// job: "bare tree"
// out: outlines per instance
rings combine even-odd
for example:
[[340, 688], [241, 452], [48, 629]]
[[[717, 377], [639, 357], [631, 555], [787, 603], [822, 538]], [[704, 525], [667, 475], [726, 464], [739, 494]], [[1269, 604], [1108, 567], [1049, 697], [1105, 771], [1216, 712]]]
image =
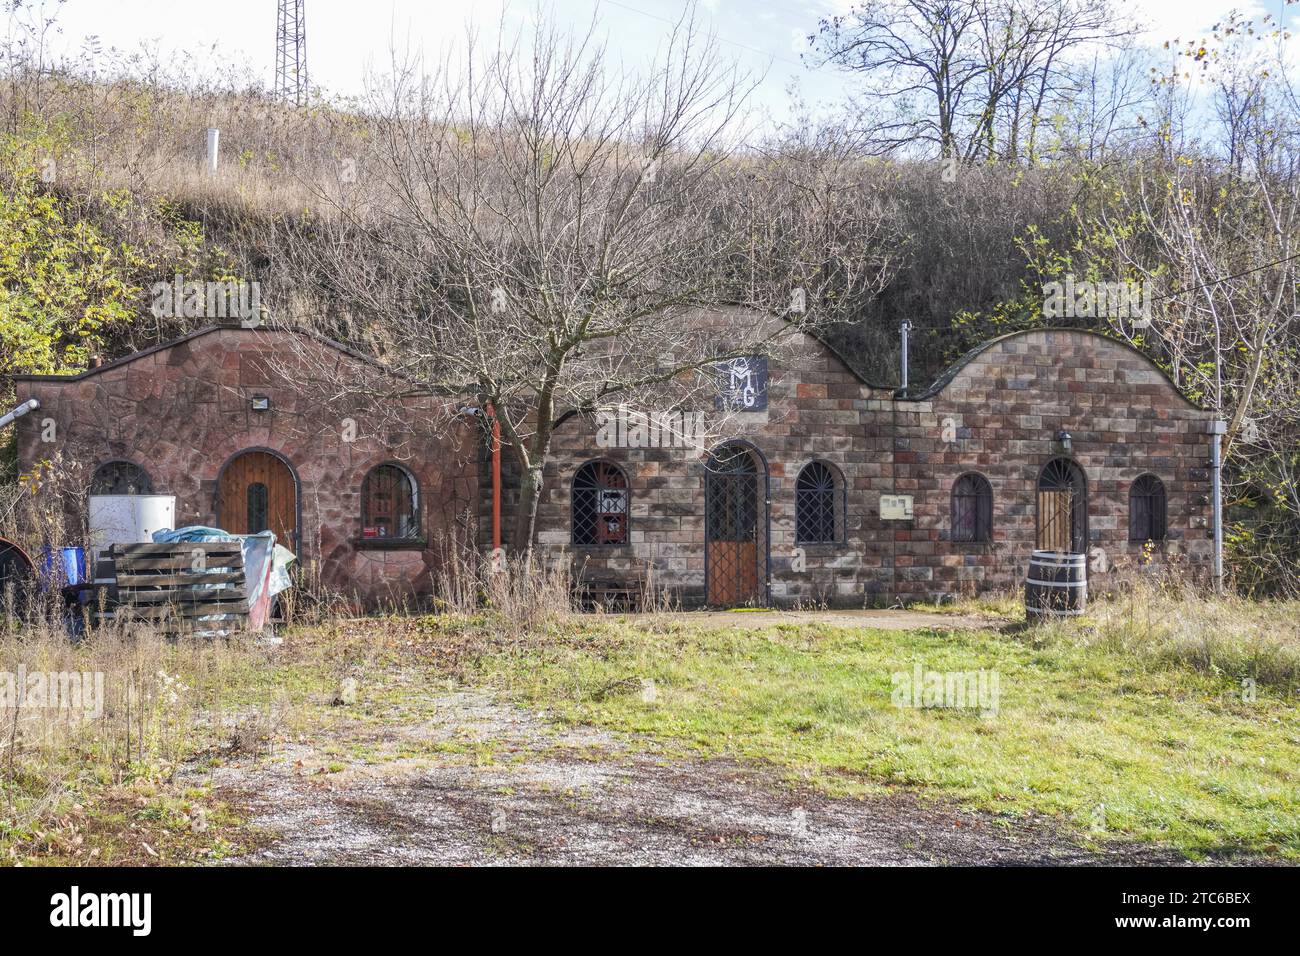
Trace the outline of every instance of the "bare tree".
[[810, 37], [819, 61], [863, 75], [862, 95], [870, 102], [876, 118], [870, 132], [881, 150], [915, 146], [916, 141], [932, 143], [940, 156], [968, 161], [1003, 158], [1014, 161], [1036, 157], [1040, 126], [1056, 105], [1079, 89], [1073, 55], [1082, 47], [1114, 42], [1133, 33], [1133, 26], [1118, 15], [1109, 0], [867, 0], [844, 15], [821, 19], [817, 33]]
[[[855, 300], [880, 288], [891, 264], [888, 221], [861, 190], [853, 191], [845, 167], [808, 162], [795, 177], [761, 154], [738, 151], [752, 79], [740, 74], [695, 27], [688, 13], [651, 69], [638, 73], [612, 69], [592, 34], [565, 40], [549, 25], [483, 52], [473, 41], [466, 65], [445, 63], [433, 74], [412, 60], [401, 61], [368, 102], [372, 149], [357, 160], [354, 187], [322, 198], [327, 214], [289, 229], [289, 253], [345, 313], [314, 317], [313, 327], [363, 345], [420, 388], [471, 397], [494, 414], [520, 475], [520, 505], [513, 543], [520, 551], [531, 547], [546, 460], [558, 420], [620, 402], [644, 408], [714, 405], [719, 360], [788, 349], [794, 332], [842, 315]], [[336, 400], [366, 391], [378, 416], [389, 399], [372, 379], [362, 384], [318, 366], [309, 373]]]

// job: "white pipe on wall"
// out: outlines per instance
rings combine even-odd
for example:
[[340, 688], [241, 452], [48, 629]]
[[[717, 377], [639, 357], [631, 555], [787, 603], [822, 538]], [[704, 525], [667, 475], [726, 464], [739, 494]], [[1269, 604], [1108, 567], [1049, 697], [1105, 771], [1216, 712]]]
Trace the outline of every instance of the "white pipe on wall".
[[0, 427], [6, 426], [18, 418], [30, 412], [40, 408], [40, 402], [33, 398], [25, 402], [6, 414], [0, 416]]

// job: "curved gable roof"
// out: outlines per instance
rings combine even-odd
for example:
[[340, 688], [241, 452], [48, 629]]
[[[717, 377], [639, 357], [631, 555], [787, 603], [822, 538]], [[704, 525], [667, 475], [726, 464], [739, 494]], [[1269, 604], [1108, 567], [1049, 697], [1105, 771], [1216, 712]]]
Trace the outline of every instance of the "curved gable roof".
[[97, 367], [71, 374], [31, 374], [10, 376], [13, 381], [33, 381], [66, 382], [79, 381], [127, 365], [139, 359], [177, 346], [219, 331], [249, 332], [263, 334], [286, 333], [302, 335], [367, 364], [399, 376], [404, 377], [373, 359], [339, 342], [309, 330], [298, 328], [280, 328], [269, 326], [250, 328], [239, 325], [209, 325], [173, 339], [126, 355]]
[[1170, 389], [1191, 407], [1200, 411], [1209, 410], [1188, 398], [1163, 369], [1149, 356], [1130, 343], [1093, 330], [1064, 327], [1046, 327], [1020, 330], [990, 339], [973, 348], [952, 364], [928, 387], [919, 392], [896, 390], [894, 396], [897, 400], [910, 401], [923, 401], [937, 396], [968, 366], [981, 355], [996, 346], [1009, 340], [1034, 334], [1053, 333], [1086, 336], [1102, 340], [1109, 345], [1120, 347], [1138, 356], [1169, 385]]

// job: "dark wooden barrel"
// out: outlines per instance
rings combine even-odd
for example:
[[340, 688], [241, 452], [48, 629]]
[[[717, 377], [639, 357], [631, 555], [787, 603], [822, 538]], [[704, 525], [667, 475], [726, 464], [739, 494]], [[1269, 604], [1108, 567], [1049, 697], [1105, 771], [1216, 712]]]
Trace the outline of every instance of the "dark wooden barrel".
[[1030, 623], [1053, 618], [1082, 615], [1086, 606], [1086, 555], [1081, 553], [1035, 550], [1032, 555], [1026, 578], [1025, 591], [1026, 618]]

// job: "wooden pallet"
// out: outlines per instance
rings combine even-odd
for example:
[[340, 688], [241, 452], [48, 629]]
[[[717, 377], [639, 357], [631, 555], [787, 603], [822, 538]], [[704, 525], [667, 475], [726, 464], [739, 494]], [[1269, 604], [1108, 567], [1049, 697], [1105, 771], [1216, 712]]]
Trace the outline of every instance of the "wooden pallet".
[[220, 636], [247, 627], [249, 609], [242, 549], [239, 541], [226, 542], [181, 542], [165, 544], [116, 545], [111, 550], [117, 587], [117, 603], [111, 611], [96, 616], [100, 619], [135, 620], [156, 624], [166, 633], [192, 633], [199, 636]]

